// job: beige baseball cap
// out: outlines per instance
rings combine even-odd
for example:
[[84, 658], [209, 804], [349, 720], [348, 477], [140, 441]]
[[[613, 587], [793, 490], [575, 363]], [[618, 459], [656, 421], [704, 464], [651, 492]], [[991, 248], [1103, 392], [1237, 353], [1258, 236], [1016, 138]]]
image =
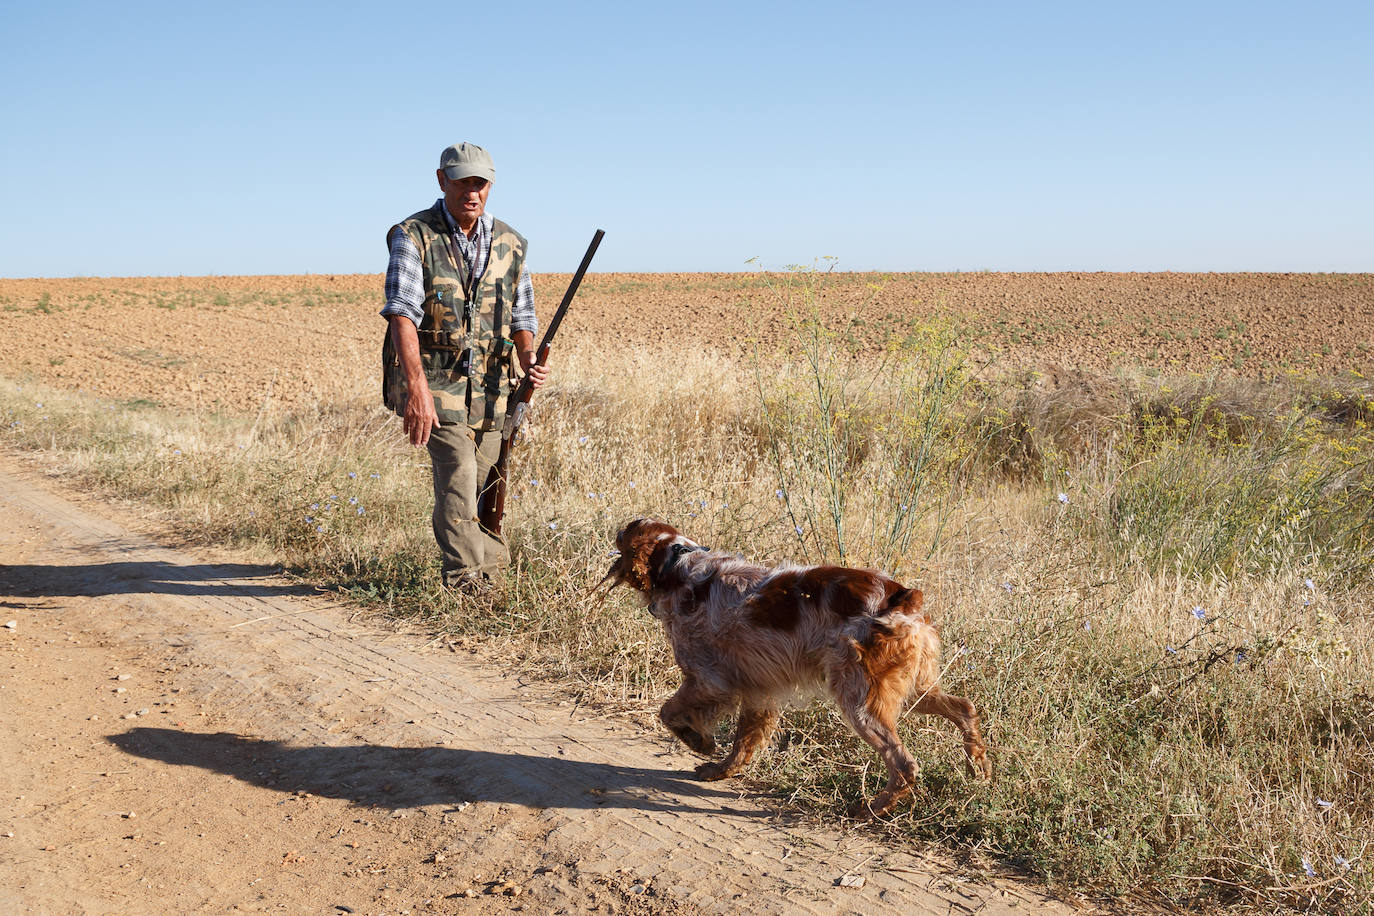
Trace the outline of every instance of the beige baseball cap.
[[449, 180], [459, 180], [470, 177], [479, 177], [490, 181], [494, 181], [494, 165], [488, 152], [483, 148], [471, 143], [461, 142], [445, 148], [441, 155], [440, 166]]

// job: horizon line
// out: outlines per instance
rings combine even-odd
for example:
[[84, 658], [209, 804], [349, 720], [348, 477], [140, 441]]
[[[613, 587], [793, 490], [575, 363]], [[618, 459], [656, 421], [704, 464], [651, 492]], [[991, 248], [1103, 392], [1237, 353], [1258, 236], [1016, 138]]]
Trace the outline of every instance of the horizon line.
[[[1162, 269], [1098, 269], [1076, 268], [1038, 269], [955, 268], [947, 269], [865, 269], [817, 268], [800, 265], [790, 265], [782, 268], [761, 268], [730, 270], [637, 270], [589, 271], [586, 276], [643, 275], [702, 275], [798, 274], [811, 273], [846, 275], [982, 275], [1006, 274], [1069, 275], [1077, 274], [1152, 275], [1223, 275], [1316, 276], [1357, 276], [1374, 275], [1374, 268], [1357, 270], [1212, 269], [1208, 270]], [[386, 271], [349, 272], [327, 271], [292, 273], [129, 274], [125, 275], [79, 274], [36, 276], [0, 276], [0, 282], [13, 282], [51, 280], [109, 280], [216, 279], [304, 277], [383, 277]], [[531, 271], [532, 276], [570, 276], [572, 271]]]

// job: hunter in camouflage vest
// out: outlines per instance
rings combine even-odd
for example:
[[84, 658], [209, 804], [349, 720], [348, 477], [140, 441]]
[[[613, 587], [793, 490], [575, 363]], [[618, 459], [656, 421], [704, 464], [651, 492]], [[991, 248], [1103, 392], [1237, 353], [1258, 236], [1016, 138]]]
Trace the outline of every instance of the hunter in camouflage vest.
[[[413, 215], [387, 232], [404, 231], [420, 254], [423, 271], [424, 317], [417, 330], [420, 357], [440, 424], [460, 424], [485, 430], [501, 427], [513, 376], [510, 310], [524, 265], [526, 240], [502, 220], [493, 220], [490, 256], [483, 276], [475, 282], [447, 227], [441, 202]], [[384, 346], [384, 402], [404, 418], [408, 397], [407, 380], [390, 334]]]
[[483, 592], [510, 560], [504, 540], [477, 522], [479, 492], [499, 454], [506, 404], [518, 366], [538, 389], [547, 380], [547, 369], [537, 365], [534, 349], [535, 319], [532, 287], [525, 261], [526, 240], [507, 224], [484, 213], [495, 169], [485, 149], [463, 142], [444, 149], [436, 175], [443, 195], [430, 209], [415, 213], [388, 231], [390, 258], [386, 281], [388, 331], [383, 348], [383, 402], [400, 416], [410, 444], [428, 448], [433, 469], [435, 504], [431, 523], [441, 555], [444, 584], [471, 593]]

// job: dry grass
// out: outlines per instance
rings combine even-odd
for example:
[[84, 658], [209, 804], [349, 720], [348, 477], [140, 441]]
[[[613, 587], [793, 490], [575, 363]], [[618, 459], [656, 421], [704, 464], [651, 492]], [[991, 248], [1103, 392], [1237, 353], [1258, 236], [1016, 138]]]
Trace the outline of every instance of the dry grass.
[[[428, 530], [428, 467], [367, 392], [292, 414], [191, 415], [3, 382], [0, 391], [6, 445], [43, 451], [52, 465], [106, 491], [156, 504], [210, 541], [245, 545], [307, 577], [437, 628], [504, 639], [587, 695], [650, 708], [675, 686], [676, 673], [651, 620], [626, 597], [595, 607], [585, 591], [606, 569], [613, 530], [637, 513], [663, 517], [703, 542], [764, 559], [832, 559], [879, 564], [924, 588], [946, 636], [949, 690], [972, 697], [982, 709], [1000, 775], [987, 787], [963, 779], [952, 734], [914, 719], [903, 726], [923, 769], [915, 805], [888, 824], [893, 834], [1007, 857], [1067, 887], [1125, 896], [1141, 890], [1177, 903], [1370, 912], [1374, 834], [1374, 586], [1370, 574], [1372, 480], [1368, 390], [1296, 378], [1269, 383], [1048, 373], [1004, 376], [975, 367], [955, 331], [919, 334], [875, 363], [854, 363], [835, 350], [844, 335], [814, 334], [809, 360], [744, 364], [702, 355], [647, 353], [562, 359], [555, 388], [539, 398], [533, 435], [517, 454], [507, 525], [517, 559], [500, 601], [475, 603], [440, 593]], [[756, 770], [780, 795], [818, 811], [838, 812], [879, 780], [877, 759], [823, 706], [795, 711], [784, 721], [784, 742]]]

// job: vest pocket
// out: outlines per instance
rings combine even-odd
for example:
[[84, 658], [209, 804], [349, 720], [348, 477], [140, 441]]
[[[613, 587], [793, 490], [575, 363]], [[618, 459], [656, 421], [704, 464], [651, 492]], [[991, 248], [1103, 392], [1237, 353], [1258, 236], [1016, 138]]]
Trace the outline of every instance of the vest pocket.
[[482, 380], [484, 389], [493, 392], [504, 393], [509, 383], [512, 344], [508, 339], [501, 338], [490, 341]]
[[460, 372], [462, 351], [448, 348], [422, 351], [421, 355], [427, 378], [432, 382], [447, 383], [464, 377]]

